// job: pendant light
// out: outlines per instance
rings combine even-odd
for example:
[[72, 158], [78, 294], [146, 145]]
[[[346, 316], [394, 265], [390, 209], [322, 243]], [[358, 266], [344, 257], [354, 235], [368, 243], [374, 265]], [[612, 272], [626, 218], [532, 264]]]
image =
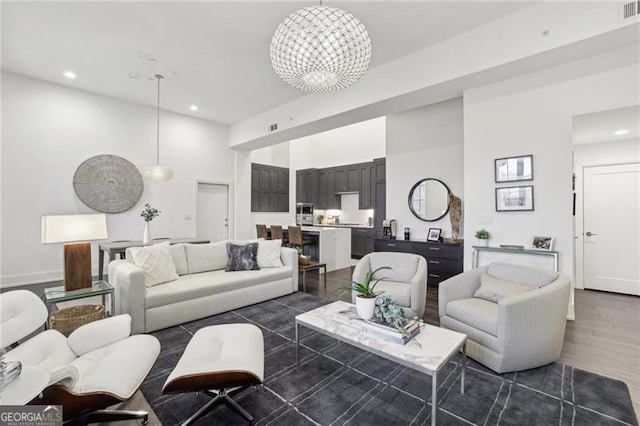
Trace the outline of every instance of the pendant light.
[[360, 79], [366, 71], [371, 58], [371, 41], [364, 25], [350, 13], [340, 9], [323, 6], [322, 1], [319, 6], [306, 7], [298, 10], [285, 19], [276, 30], [272, 39], [270, 50], [272, 65], [275, 71], [285, 82], [298, 89], [311, 92], [330, 92], [345, 88]]
[[146, 180], [153, 182], [165, 182], [169, 180], [173, 177], [173, 173], [169, 167], [159, 163], [159, 153], [160, 119], [160, 82], [164, 77], [161, 75], [155, 75], [157, 82], [157, 134], [156, 157], [156, 164], [149, 166], [145, 166], [143, 174]]

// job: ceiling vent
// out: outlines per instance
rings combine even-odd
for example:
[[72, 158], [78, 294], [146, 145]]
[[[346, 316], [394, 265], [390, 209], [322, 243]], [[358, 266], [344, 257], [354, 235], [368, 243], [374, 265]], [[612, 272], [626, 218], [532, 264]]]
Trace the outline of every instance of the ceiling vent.
[[638, 17], [640, 12], [640, 0], [634, 1], [625, 3], [621, 5], [620, 14], [620, 20], [621, 22]]

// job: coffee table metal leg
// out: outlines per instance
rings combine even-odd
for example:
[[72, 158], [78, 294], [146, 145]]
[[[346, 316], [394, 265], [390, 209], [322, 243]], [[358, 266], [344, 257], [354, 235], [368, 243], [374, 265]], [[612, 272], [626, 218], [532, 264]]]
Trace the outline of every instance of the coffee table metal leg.
[[461, 383], [461, 393], [464, 394], [465, 390], [465, 382], [467, 358], [466, 353], [466, 340], [462, 348], [462, 356], [463, 354], [462, 362]]
[[298, 366], [300, 365], [299, 352], [299, 325], [297, 321], [296, 322], [295, 326], [296, 346], [296, 365]]
[[432, 426], [436, 426], [437, 401], [437, 373], [435, 373], [432, 377], [432, 420], [431, 422]]

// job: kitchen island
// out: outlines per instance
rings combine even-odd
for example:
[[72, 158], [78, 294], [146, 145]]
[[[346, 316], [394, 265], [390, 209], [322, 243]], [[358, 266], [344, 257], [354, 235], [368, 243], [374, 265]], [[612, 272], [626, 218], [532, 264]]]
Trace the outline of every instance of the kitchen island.
[[315, 253], [318, 262], [325, 263], [327, 272], [350, 267], [351, 263], [351, 232], [350, 228], [301, 226], [301, 230], [304, 238], [312, 239], [317, 241]]

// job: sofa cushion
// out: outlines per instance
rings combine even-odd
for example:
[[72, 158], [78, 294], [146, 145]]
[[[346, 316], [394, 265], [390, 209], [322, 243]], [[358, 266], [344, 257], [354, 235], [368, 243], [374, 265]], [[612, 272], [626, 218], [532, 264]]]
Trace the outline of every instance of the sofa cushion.
[[176, 271], [175, 265], [169, 250], [169, 241], [161, 243], [142, 247], [132, 247], [128, 249], [131, 256], [131, 261], [139, 267], [145, 272], [145, 285], [149, 287], [178, 279], [178, 275]]
[[186, 256], [187, 254], [188, 269], [190, 274], [222, 269], [226, 268], [227, 260], [226, 241], [223, 241], [206, 244], [185, 244]]
[[283, 266], [281, 258], [281, 252], [282, 240], [266, 240], [260, 239], [258, 242], [258, 247], [257, 260], [260, 268], [264, 268], [279, 267]]
[[254, 270], [260, 270], [257, 259], [258, 242], [242, 245], [238, 245], [231, 243], [227, 243], [226, 246], [228, 260], [225, 271], [229, 272], [233, 271]]
[[475, 292], [474, 297], [484, 299], [496, 303], [504, 299], [524, 293], [535, 289], [535, 287], [526, 284], [522, 284], [512, 281], [497, 278], [488, 274], [483, 274], [481, 277], [481, 285]]
[[401, 253], [387, 252], [382, 255], [369, 256], [370, 268], [372, 272], [381, 267], [390, 267], [392, 270], [386, 269], [378, 272], [375, 276], [377, 278], [387, 277], [391, 280], [399, 282], [409, 282], [415, 277], [418, 266], [419, 256], [407, 253]]
[[160, 286], [156, 286], [148, 289], [146, 299], [146, 309], [154, 308], [230, 291], [288, 278], [292, 278], [292, 267], [285, 266], [281, 268], [268, 268], [257, 271], [249, 271], [227, 272], [223, 270], [218, 270], [182, 276], [177, 280]]
[[184, 275], [189, 273], [185, 244], [182, 243], [178, 244], [170, 245], [169, 250], [175, 265], [176, 271], [179, 276]]
[[488, 268], [487, 273], [497, 278], [511, 281], [536, 287], [541, 287], [554, 281], [559, 277], [558, 273], [550, 270], [506, 263], [491, 263]]
[[445, 310], [446, 315], [451, 317], [461, 322], [472, 326], [494, 336], [497, 336], [497, 326], [498, 304], [477, 298], [455, 300], [447, 303]]
[[383, 296], [387, 296], [389, 297], [398, 304], [407, 307], [411, 307], [411, 286], [409, 283], [383, 280], [378, 282], [375, 287], [375, 291], [384, 291]]

